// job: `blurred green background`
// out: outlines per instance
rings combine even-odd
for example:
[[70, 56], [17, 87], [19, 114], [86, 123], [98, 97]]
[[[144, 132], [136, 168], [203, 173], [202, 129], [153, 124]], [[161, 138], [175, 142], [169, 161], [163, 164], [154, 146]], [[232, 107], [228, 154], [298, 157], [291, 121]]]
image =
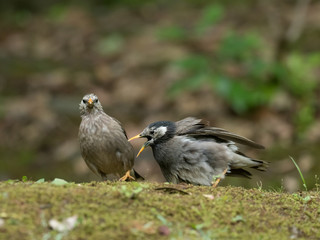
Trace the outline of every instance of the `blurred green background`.
[[[161, 0], [157, 1], [116, 0], [67, 1], [14, 0], [0, 2], [0, 179], [21, 179], [23, 175], [33, 180], [44, 178], [48, 180], [58, 177], [71, 181], [82, 181], [99, 180], [88, 169], [80, 155], [77, 136], [80, 121], [78, 105], [84, 94], [93, 92], [98, 95], [107, 113], [122, 122], [129, 137], [136, 135], [149, 123], [159, 120], [169, 120], [176, 121], [188, 116], [192, 116], [209, 120], [211, 124], [248, 137], [266, 146], [266, 151], [253, 151], [247, 148], [248, 155], [271, 162], [269, 171], [264, 173], [250, 171], [257, 175], [251, 180], [230, 178], [221, 183], [250, 187], [283, 188], [291, 192], [302, 187], [300, 177], [289, 156], [296, 160], [305, 176], [308, 187], [313, 189], [319, 182], [320, 124], [319, 117], [320, 37], [320, 2], [307, 0], [264, 1], [260, 0], [230, 1], [223, 0], [211, 1], [200, 0], [178, 1]], [[162, 177], [149, 149], [136, 161], [136, 167], [149, 181], [163, 181]], [[135, 141], [134, 146], [137, 152], [143, 141]]]

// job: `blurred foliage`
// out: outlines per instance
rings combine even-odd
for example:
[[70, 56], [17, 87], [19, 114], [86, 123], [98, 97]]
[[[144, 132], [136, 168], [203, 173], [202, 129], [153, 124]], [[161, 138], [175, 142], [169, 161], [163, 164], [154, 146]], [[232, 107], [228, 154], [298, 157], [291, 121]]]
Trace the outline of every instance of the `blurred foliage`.
[[224, 14], [224, 9], [221, 5], [217, 4], [213, 4], [215, 5], [210, 5], [205, 8], [201, 16], [196, 25], [195, 31], [199, 34], [203, 34], [206, 30], [214, 24], [221, 20]]
[[96, 49], [97, 52], [102, 55], [108, 55], [115, 54], [121, 51], [124, 45], [125, 41], [124, 37], [123, 37], [119, 34], [113, 34], [100, 38], [100, 39], [97, 44]]
[[273, 64], [261, 58], [258, 51], [261, 46], [261, 40], [255, 33], [245, 33], [241, 35], [231, 31], [221, 42], [219, 49], [214, 55], [208, 54], [199, 55], [193, 54], [175, 63], [176, 65], [185, 70], [186, 77], [173, 84], [169, 91], [171, 96], [175, 96], [182, 91], [195, 89], [207, 83], [212, 89], [226, 100], [234, 111], [239, 114], [245, 113], [259, 106], [266, 104], [274, 95], [277, 89], [276, 85], [267, 79], [268, 75], [277, 70], [279, 66]]
[[317, 91], [318, 81], [315, 74], [316, 69], [320, 66], [320, 53], [311, 53], [305, 54], [297, 52], [293, 52], [288, 56], [284, 66], [287, 71], [287, 76], [283, 76], [281, 84], [285, 86], [288, 91], [300, 100], [300, 106], [298, 106], [298, 110], [294, 118], [294, 121], [298, 131], [299, 135], [302, 135], [315, 120], [316, 116], [316, 111]]
[[[223, 97], [233, 111], [239, 114], [245, 114], [259, 107], [267, 105], [271, 103], [275, 95], [280, 91], [284, 91], [298, 99], [300, 104], [294, 117], [294, 122], [298, 130], [298, 133], [302, 135], [315, 120], [315, 106], [317, 81], [315, 72], [320, 63], [320, 53], [288, 52], [286, 58], [282, 61], [275, 59], [269, 59], [264, 52], [273, 50], [262, 36], [252, 30], [244, 32], [239, 32], [234, 30], [228, 32], [222, 36], [215, 51], [209, 52], [203, 52], [196, 50], [173, 64], [184, 71], [184, 77], [175, 82], [169, 89], [169, 95], [175, 97], [184, 91], [196, 90], [204, 85], [211, 87], [214, 92]], [[223, 18], [224, 14], [224, 8], [218, 4], [205, 7], [202, 13], [192, 29], [187, 30], [182, 27], [176, 26], [172, 26], [168, 29], [161, 30], [160, 38], [163, 40], [180, 40], [181, 43], [191, 43], [189, 42], [200, 40], [202, 35], [215, 29]]]
[[187, 37], [187, 32], [182, 28], [178, 26], [173, 26], [166, 27], [159, 29], [157, 34], [159, 39], [172, 41], [176, 40], [179, 41], [184, 38]]
[[82, 5], [82, 6], [98, 8], [102, 6], [115, 6], [119, 5], [128, 6], [141, 6], [149, 1], [143, 0], [93, 0], [89, 1], [83, 0], [67, 0], [62, 2], [58, 2], [54, 0], [49, 0], [45, 1], [39, 0], [33, 0], [29, 1], [21, 0], [13, 0], [11, 1], [0, 1], [0, 12], [10, 11], [11, 12], [20, 12], [23, 10], [26, 12], [34, 13], [45, 12], [49, 9], [50, 10], [54, 9], [58, 7], [69, 5], [76, 6]]

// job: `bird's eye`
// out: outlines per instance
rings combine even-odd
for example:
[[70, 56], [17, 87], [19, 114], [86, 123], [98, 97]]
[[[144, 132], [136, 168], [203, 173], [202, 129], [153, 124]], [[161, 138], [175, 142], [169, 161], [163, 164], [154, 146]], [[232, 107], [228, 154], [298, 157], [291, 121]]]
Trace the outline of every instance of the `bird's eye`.
[[154, 130], [150, 130], [150, 134], [154, 134]]
[[84, 104], [88, 103], [86, 102], [88, 101], [84, 99], [82, 100]]
[[98, 99], [96, 99], [95, 98], [94, 103], [97, 103], [98, 101]]

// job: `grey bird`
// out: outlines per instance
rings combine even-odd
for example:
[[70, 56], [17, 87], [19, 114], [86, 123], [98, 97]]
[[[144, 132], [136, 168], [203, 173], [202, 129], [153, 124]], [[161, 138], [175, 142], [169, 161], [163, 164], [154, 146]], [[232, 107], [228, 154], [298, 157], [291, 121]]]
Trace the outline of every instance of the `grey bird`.
[[177, 122], [165, 121], [154, 122], [147, 127], [139, 134], [128, 141], [138, 138], [148, 138], [140, 150], [137, 156], [147, 147], [151, 146], [155, 160], [157, 161], [166, 180], [173, 183], [188, 183], [198, 185], [216, 186], [225, 175], [235, 175], [250, 178], [251, 173], [242, 168], [254, 168], [262, 171], [266, 170], [268, 163], [264, 161], [253, 159], [241, 153], [235, 143], [237, 143], [259, 149], [263, 149], [264, 147], [246, 138], [229, 132], [223, 129], [209, 126], [200, 119], [189, 117]]
[[135, 179], [130, 175], [130, 171], [133, 167], [134, 161], [134, 154], [132, 145], [129, 142], [125, 131], [122, 127], [119, 121], [109, 116], [104, 112], [101, 104], [98, 98], [95, 94], [88, 94], [84, 96], [79, 105], [80, 113], [82, 119], [79, 130], [79, 138], [81, 154], [87, 165], [91, 171], [105, 180], [118, 178], [123, 181], [130, 179]]

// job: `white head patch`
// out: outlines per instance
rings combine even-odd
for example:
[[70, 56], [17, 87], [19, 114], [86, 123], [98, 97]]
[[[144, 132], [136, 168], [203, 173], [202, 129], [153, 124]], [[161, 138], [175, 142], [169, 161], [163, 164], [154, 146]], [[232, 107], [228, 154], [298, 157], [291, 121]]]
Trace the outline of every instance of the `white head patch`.
[[165, 135], [167, 131], [167, 127], [166, 126], [162, 126], [158, 128], [155, 130], [155, 137], [158, 138], [159, 138]]

